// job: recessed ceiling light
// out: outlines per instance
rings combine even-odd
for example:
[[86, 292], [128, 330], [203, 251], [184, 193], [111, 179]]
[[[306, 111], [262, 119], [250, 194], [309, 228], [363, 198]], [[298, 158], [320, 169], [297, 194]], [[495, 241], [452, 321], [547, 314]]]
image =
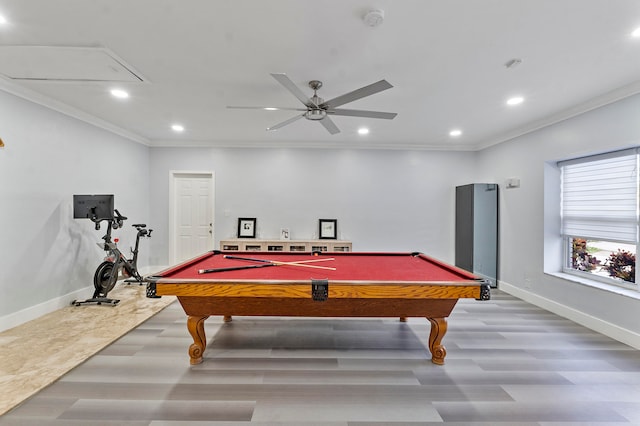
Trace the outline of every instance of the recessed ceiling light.
[[365, 135], [369, 133], [369, 129], [367, 128], [359, 128], [358, 130], [358, 134], [363, 135]]
[[524, 98], [520, 96], [516, 96], [511, 98], [506, 101], [507, 105], [514, 106], [520, 104], [524, 101]]
[[129, 97], [129, 93], [121, 89], [112, 89], [110, 93], [116, 98], [125, 99]]
[[177, 124], [173, 124], [171, 127], [173, 131], [178, 132], [183, 132], [185, 130], [183, 125]]
[[461, 135], [462, 133], [462, 131], [458, 129], [454, 129], [449, 132], [449, 135], [452, 137], [457, 137]]
[[274, 111], [279, 109], [275, 107], [274, 107], [265, 107], [264, 110], [270, 111]]
[[640, 27], [639, 27], [635, 29], [631, 34], [632, 37], [636, 37], [636, 38], [640, 37]]
[[2, 24], [6, 24], [8, 22], [6, 18], [2, 15], [0, 15], [0, 25]]

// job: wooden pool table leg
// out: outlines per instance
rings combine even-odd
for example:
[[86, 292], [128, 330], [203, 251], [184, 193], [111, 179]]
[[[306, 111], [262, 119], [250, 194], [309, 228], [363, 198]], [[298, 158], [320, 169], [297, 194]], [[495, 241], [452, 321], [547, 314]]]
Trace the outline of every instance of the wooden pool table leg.
[[432, 363], [439, 365], [443, 365], [446, 354], [446, 348], [440, 343], [447, 330], [447, 325], [446, 318], [427, 318], [431, 324], [431, 330], [429, 340], [429, 349], [432, 355]]
[[232, 316], [230, 315], [224, 315], [223, 318], [223, 322], [228, 323], [226, 322], [231, 322], [232, 320]]
[[204, 323], [208, 316], [194, 316], [188, 315], [187, 328], [192, 337], [195, 342], [189, 347], [190, 363], [192, 365], [201, 363], [203, 359], [203, 354], [206, 348], [206, 338], [204, 326]]

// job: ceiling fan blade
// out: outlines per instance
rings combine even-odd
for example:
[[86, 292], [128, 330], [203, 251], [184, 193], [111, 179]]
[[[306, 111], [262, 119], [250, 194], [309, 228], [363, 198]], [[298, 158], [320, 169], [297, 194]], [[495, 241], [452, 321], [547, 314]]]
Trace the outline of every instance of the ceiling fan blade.
[[374, 111], [359, 110], [347, 109], [331, 109], [326, 111], [329, 114], [341, 116], [347, 116], [362, 117], [382, 119], [392, 119], [396, 117], [397, 113], [382, 112]]
[[327, 101], [319, 106], [323, 108], [333, 108], [366, 97], [393, 87], [392, 85], [385, 80], [381, 80], [377, 82], [337, 97]]
[[297, 115], [283, 122], [277, 124], [266, 129], [266, 130], [271, 131], [276, 130], [294, 122], [303, 117], [303, 115]]
[[299, 108], [280, 107], [260, 106], [228, 106], [225, 108], [230, 109], [255, 109], [272, 111], [279, 110], [301, 111], [307, 111], [307, 109]]
[[295, 84], [286, 74], [282, 73], [271, 73], [272, 78], [273, 77], [307, 107], [317, 107], [303, 91], [299, 88]]
[[340, 131], [339, 129], [331, 119], [327, 116], [326, 115], [323, 119], [319, 120], [320, 124], [322, 124], [329, 133], [333, 135], [339, 133]]

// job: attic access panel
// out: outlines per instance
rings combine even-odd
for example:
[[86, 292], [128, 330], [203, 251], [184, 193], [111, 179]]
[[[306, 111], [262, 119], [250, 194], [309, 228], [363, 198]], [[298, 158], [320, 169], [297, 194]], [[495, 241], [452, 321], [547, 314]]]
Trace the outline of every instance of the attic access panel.
[[82, 81], [137, 82], [142, 82], [146, 80], [136, 71], [108, 49], [103, 47], [70, 47], [48, 46], [0, 46], [0, 73], [10, 79], [18, 81]]

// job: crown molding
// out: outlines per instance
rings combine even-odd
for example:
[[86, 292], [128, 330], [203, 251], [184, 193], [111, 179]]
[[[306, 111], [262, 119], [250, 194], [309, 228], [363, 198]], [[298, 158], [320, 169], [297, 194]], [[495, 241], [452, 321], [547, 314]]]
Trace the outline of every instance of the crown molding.
[[63, 114], [105, 130], [135, 142], [148, 146], [150, 145], [150, 141], [146, 138], [115, 125], [81, 110], [36, 92], [23, 86], [16, 84], [7, 77], [0, 75], [0, 90]]
[[474, 146], [472, 150], [479, 151], [490, 147], [556, 124], [588, 112], [616, 102], [640, 93], [640, 80], [615, 89], [581, 103], [520, 127], [504, 133], [496, 137], [484, 141]]

